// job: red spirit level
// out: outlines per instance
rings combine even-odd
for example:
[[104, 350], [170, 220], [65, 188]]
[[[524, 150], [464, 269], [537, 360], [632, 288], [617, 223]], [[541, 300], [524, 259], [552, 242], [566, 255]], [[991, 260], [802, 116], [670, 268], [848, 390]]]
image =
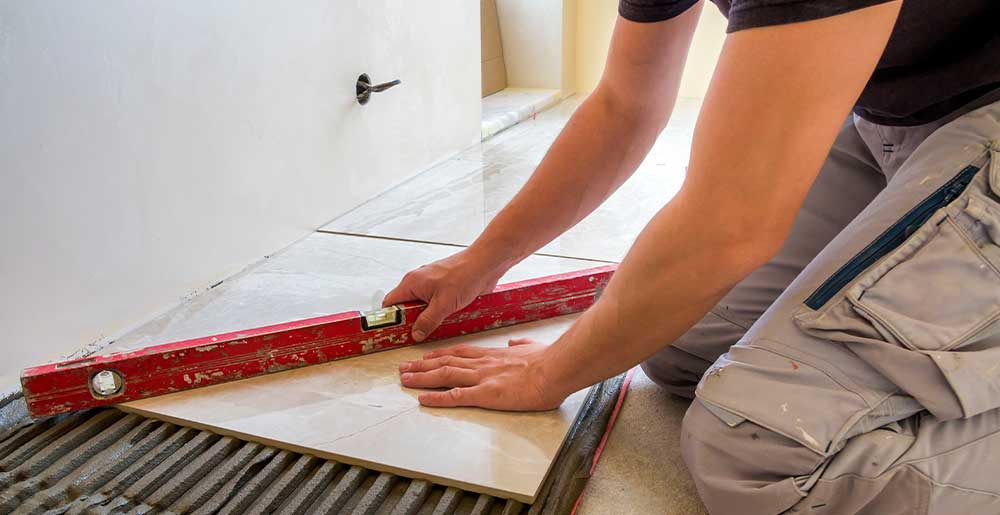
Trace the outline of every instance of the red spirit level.
[[[142, 349], [38, 366], [24, 370], [21, 376], [22, 390], [31, 416], [41, 417], [106, 405], [121, 403], [330, 361], [372, 352], [412, 345], [411, 326], [426, 305], [417, 301], [367, 312], [353, 311], [154, 346]], [[468, 306], [448, 317], [427, 341], [436, 340], [582, 311], [591, 306], [612, 276], [616, 264], [586, 270], [537, 278], [498, 286], [493, 292], [479, 297]]]

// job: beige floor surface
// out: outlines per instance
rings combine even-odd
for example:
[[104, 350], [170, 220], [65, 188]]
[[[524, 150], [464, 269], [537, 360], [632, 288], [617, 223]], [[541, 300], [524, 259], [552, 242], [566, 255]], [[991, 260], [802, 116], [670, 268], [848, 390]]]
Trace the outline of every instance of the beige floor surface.
[[681, 421], [690, 401], [667, 394], [645, 376], [641, 369], [637, 369], [618, 420], [595, 471], [586, 488], [577, 515], [630, 514], [701, 515], [706, 513], [680, 455], [679, 442]]

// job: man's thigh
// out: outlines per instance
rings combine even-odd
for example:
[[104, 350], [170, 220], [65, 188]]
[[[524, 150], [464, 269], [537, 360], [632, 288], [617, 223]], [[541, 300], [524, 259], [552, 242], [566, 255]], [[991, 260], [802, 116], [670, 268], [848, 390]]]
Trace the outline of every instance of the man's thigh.
[[[685, 441], [685, 454], [703, 496], [727, 496], [712, 481], [733, 471], [718, 468], [728, 453], [737, 447], [742, 460], [781, 460], [767, 454], [767, 447], [796, 446], [785, 466], [773, 463], [761, 468], [762, 478], [732, 477], [731, 482], [779, 484], [782, 475], [792, 479], [778, 495], [787, 501], [797, 493], [803, 496], [822, 478], [825, 467], [851, 438], [928, 410], [938, 422], [974, 417], [1000, 407], [1000, 168], [995, 147], [1000, 144], [1000, 103], [967, 114], [932, 133], [901, 166], [883, 191], [812, 261], [738, 343], [715, 363], [701, 380]], [[728, 438], [747, 431], [742, 425], [762, 431], [755, 440]]]
[[798, 213], [789, 236], [779, 253], [768, 263], [751, 274], [730, 291], [709, 314], [671, 345], [645, 362], [643, 368], [649, 376], [673, 393], [693, 398], [695, 386], [703, 373], [717, 358], [735, 344], [805, 267], [885, 186], [885, 181], [864, 141], [849, 118], [842, 128], [823, 166]]
[[1000, 409], [994, 409], [970, 418], [943, 421], [925, 412], [850, 439], [845, 448], [833, 458], [807, 496], [796, 505], [796, 514], [839, 514], [856, 513], [875, 514], [896, 513], [965, 514], [1000, 513], [1000, 487], [997, 483], [1000, 467]]

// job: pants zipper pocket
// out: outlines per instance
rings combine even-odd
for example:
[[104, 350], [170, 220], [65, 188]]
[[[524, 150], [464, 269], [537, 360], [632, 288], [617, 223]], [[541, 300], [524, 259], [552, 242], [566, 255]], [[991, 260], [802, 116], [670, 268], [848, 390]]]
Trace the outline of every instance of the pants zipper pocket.
[[969, 165], [943, 185], [886, 230], [875, 240], [841, 267], [805, 300], [805, 305], [814, 310], [820, 309], [834, 296], [862, 272], [903, 243], [909, 236], [926, 222], [935, 212], [949, 204], [962, 193], [981, 168]]

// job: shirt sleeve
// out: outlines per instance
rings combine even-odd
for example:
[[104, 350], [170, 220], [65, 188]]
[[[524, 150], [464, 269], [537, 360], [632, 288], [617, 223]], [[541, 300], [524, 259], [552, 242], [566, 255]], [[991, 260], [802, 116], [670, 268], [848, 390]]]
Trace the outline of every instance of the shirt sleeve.
[[727, 30], [730, 33], [745, 29], [802, 22], [834, 16], [856, 10], [888, 2], [893, 0], [732, 0], [728, 13], [729, 20]]
[[[888, 2], [893, 0], [713, 0], [729, 19], [727, 30], [730, 33], [746, 29], [807, 21], [829, 17]], [[637, 22], [656, 22], [666, 20], [677, 16], [696, 4], [698, 0], [619, 0], [619, 13], [623, 18]]]
[[631, 21], [645, 23], [663, 21], [677, 16], [696, 4], [699, 0], [620, 0], [618, 11], [621, 17]]

